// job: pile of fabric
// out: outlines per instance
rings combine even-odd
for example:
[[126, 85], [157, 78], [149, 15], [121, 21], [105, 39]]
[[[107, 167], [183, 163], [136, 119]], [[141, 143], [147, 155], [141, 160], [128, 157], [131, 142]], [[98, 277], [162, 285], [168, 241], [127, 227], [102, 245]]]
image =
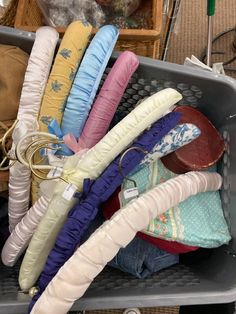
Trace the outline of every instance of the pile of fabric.
[[[224, 216], [219, 193], [222, 183], [221, 175], [217, 173], [217, 164], [225, 150], [224, 141], [210, 121], [198, 110], [186, 105], [177, 104], [182, 98], [181, 93], [171, 88], [164, 88], [148, 96], [128, 86], [139, 65], [139, 58], [129, 50], [121, 53], [108, 72], [106, 68], [119, 35], [117, 28], [111, 25], [103, 26], [89, 43], [92, 26], [88, 23], [77, 21], [69, 25], [54, 59], [59, 34], [50, 26], [38, 29], [33, 47], [27, 63], [17, 116], [17, 122], [12, 134], [6, 134], [13, 140], [10, 151], [3, 150], [4, 157], [10, 159], [9, 198], [8, 202], [9, 232], [1, 253], [2, 263], [12, 268], [24, 253], [19, 274], [19, 286], [32, 296], [29, 313], [67, 313], [73, 303], [83, 295], [93, 280], [107, 265], [140, 278], [144, 278], [179, 262], [179, 255], [205, 248], [215, 248], [228, 243], [231, 238]], [[138, 94], [131, 110], [126, 111], [120, 107], [126, 93]]]

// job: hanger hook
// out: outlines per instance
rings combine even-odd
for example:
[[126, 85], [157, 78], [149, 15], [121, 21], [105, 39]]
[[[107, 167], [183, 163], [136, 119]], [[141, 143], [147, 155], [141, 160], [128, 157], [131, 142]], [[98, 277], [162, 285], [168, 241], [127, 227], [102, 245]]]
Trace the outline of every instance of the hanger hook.
[[128, 181], [132, 182], [134, 185], [134, 187], [137, 187], [136, 181], [123, 174], [122, 166], [122, 162], [127, 153], [133, 150], [141, 151], [142, 153], [146, 154], [149, 152], [145, 150], [140, 147], [136, 146], [132, 146], [134, 147], [131, 147], [124, 152], [121, 156], [119, 162], [119, 171], [123, 178], [127, 180]]
[[[15, 154], [18, 161], [26, 166], [30, 166], [29, 165], [27, 162], [27, 154], [29, 154], [29, 151], [32, 150], [32, 146], [36, 145], [36, 147], [39, 147], [39, 145], [44, 144], [57, 144], [63, 142], [59, 140], [58, 139], [55, 135], [53, 135], [42, 132], [31, 132], [20, 139], [19, 143], [16, 146]], [[33, 136], [38, 136], [39, 138], [34, 140], [28, 144], [24, 150], [24, 155], [21, 149], [24, 145], [23, 146], [23, 142], [29, 138], [35, 137]], [[37, 166], [35, 167], [41, 168], [43, 168], [41, 166]], [[45, 169], [47, 168], [50, 169], [47, 166]]]
[[15, 121], [10, 128], [6, 131], [4, 135], [0, 141], [2, 143], [2, 147], [4, 155], [8, 158], [7, 159], [11, 160], [16, 161], [17, 159], [10, 156], [7, 151], [6, 148], [6, 141], [9, 136], [13, 131], [15, 127], [18, 122], [18, 120], [15, 120]]
[[0, 171], [6, 171], [10, 169], [15, 163], [15, 161], [14, 161], [7, 166], [3, 167], [2, 167], [4, 163], [9, 159], [5, 156], [1, 162], [0, 165]]
[[[34, 140], [33, 142], [28, 145], [24, 151], [24, 154], [25, 160], [28, 160], [27, 156], [28, 156], [32, 149], [32, 146], [36, 145], [36, 147], [37, 147], [42, 144], [59, 144], [63, 143], [63, 141], [57, 140], [41, 139], [37, 139], [39, 140]], [[55, 147], [51, 147], [50, 145], [50, 149], [53, 150], [57, 150], [61, 148], [60, 146]], [[17, 149], [17, 156], [21, 158], [22, 159], [21, 153], [19, 149]], [[42, 160], [43, 162], [44, 157], [42, 157], [38, 162], [39, 164]], [[48, 146], [47, 147], [48, 149]]]
[[[51, 180], [60, 179], [64, 181], [65, 183], [70, 184], [69, 182], [62, 177], [61, 176], [55, 177], [50, 178], [42, 176], [36, 172], [36, 171], [33, 166], [32, 160], [34, 155], [38, 151], [43, 148], [53, 149], [55, 149], [51, 147], [44, 144], [41, 144], [32, 151], [29, 157], [28, 163], [29, 161], [29, 166], [33, 174], [38, 178], [42, 180]], [[55, 168], [56, 167], [52, 167], [51, 169]]]

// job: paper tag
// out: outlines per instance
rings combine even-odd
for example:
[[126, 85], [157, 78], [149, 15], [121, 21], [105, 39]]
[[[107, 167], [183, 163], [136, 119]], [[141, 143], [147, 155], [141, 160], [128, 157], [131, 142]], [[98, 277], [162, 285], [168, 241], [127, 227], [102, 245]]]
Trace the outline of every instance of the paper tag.
[[51, 169], [48, 174], [47, 177], [47, 178], [60, 177], [63, 171], [63, 169], [58, 167], [54, 167], [56, 168]]
[[46, 157], [47, 155], [46, 149], [44, 148], [40, 150], [40, 156], [42, 157]]
[[75, 193], [77, 189], [77, 187], [76, 186], [72, 184], [68, 184], [62, 195], [63, 198], [69, 201], [71, 200]]
[[42, 157], [46, 157], [51, 154], [52, 154], [52, 150], [47, 148], [44, 148], [40, 150], [40, 153]]
[[139, 194], [138, 188], [136, 187], [128, 189], [127, 189], [123, 191], [123, 195], [126, 200], [128, 199], [137, 197]]
[[[51, 155], [55, 155], [56, 151], [57, 151], [56, 149], [44, 148], [40, 150], [40, 153], [41, 157], [46, 157]], [[53, 148], [53, 145], [50, 146]]]

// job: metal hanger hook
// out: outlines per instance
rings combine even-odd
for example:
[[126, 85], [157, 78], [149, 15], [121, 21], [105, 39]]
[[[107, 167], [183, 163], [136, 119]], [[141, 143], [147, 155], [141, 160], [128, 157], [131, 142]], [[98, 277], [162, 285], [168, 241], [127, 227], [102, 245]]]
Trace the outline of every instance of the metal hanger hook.
[[7, 159], [15, 161], [17, 159], [12, 157], [8, 154], [6, 147], [6, 141], [9, 136], [13, 131], [15, 127], [18, 122], [18, 120], [15, 120], [15, 121], [10, 128], [6, 131], [4, 135], [0, 141], [1, 144], [2, 142], [2, 147], [4, 155], [8, 158]]
[[135, 180], [131, 179], [123, 174], [122, 165], [123, 160], [127, 153], [133, 150], [136, 150], [142, 152], [144, 155], [148, 153], [149, 152], [137, 146], [132, 146], [134, 147], [131, 147], [124, 152], [121, 156], [119, 162], [119, 171], [123, 178], [127, 180], [128, 181], [132, 182], [134, 185], [134, 187], [137, 187], [137, 184]]
[[[32, 160], [35, 153], [37, 153], [40, 149], [45, 148], [49, 149], [53, 149], [52, 147], [48, 146], [47, 146], [43, 143], [41, 144], [40, 144], [33, 150], [32, 151], [29, 155], [30, 155], [29, 158], [28, 163], [29, 161], [29, 166], [33, 174], [38, 178], [42, 180], [52, 180], [59, 179], [63, 181], [68, 184], [71, 184], [61, 176], [55, 177], [50, 178], [42, 176], [38, 173], [34, 167]], [[53, 169], [56, 167], [52, 167], [51, 165], [51, 169]]]

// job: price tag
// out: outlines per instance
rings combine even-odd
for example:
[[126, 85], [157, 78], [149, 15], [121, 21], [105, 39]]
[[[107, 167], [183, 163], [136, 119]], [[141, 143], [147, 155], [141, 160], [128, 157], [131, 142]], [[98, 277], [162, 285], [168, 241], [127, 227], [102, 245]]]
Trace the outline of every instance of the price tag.
[[40, 156], [42, 157], [46, 157], [47, 155], [47, 150], [48, 149], [44, 148], [40, 150]]
[[60, 177], [63, 171], [63, 169], [58, 167], [54, 167], [56, 168], [51, 169], [48, 174], [47, 177], [47, 178]]
[[136, 187], [128, 189], [127, 189], [123, 191], [123, 195], [126, 200], [133, 198], [136, 198], [139, 194], [138, 188]]
[[72, 184], [68, 184], [62, 195], [63, 198], [69, 201], [71, 200], [75, 193], [77, 189], [77, 187], [76, 186]]
[[[46, 157], [51, 155], [55, 155], [56, 151], [56, 149], [44, 148], [40, 150], [40, 153], [41, 157]], [[51, 147], [53, 147], [52, 144]]]

